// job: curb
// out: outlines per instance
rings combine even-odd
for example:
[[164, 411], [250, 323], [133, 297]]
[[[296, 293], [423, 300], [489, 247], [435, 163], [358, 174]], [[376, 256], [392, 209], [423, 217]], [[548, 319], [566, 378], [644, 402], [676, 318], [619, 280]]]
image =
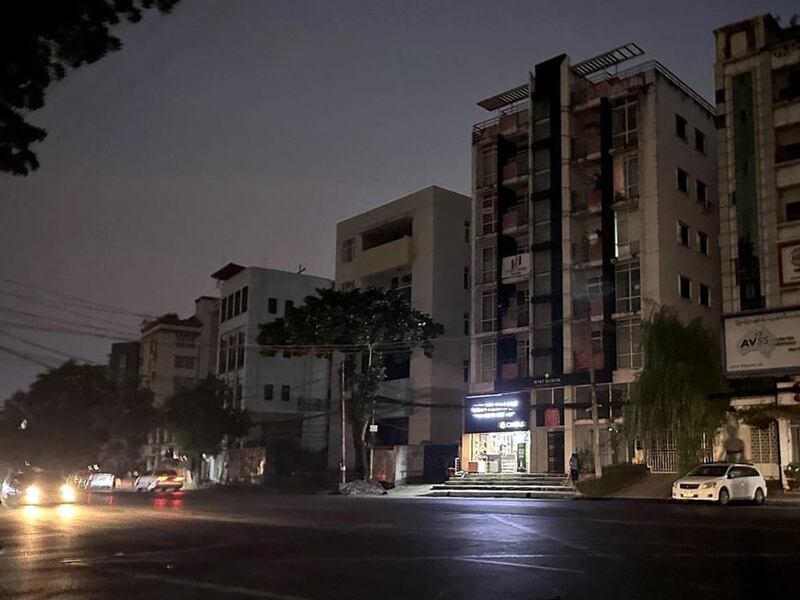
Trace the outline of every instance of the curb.
[[[668, 504], [672, 504], [672, 498], [654, 497], [631, 497], [609, 496], [588, 496], [580, 495], [575, 498], [576, 500], [591, 501], [611, 501], [635, 503]], [[767, 497], [765, 505], [795, 506], [800, 508], [800, 498], [794, 499]], [[706, 503], [712, 506], [713, 503]]]

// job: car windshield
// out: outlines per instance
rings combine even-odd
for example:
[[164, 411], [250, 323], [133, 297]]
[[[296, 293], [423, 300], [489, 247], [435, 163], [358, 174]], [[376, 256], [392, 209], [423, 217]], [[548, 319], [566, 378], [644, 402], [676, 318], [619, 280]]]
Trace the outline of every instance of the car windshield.
[[177, 472], [173, 470], [162, 470], [164, 471], [159, 471], [155, 474], [158, 476], [172, 477], [176, 477], [177, 476]]
[[701, 465], [690, 472], [687, 476], [692, 477], [720, 477], [725, 475], [729, 467], [726, 465]]

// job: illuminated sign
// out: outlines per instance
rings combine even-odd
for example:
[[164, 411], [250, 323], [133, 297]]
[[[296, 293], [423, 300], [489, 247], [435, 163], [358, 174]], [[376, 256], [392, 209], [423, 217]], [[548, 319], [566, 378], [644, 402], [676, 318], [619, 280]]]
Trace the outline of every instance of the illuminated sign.
[[465, 397], [464, 433], [481, 433], [522, 430], [528, 429], [529, 403], [525, 395], [517, 393], [510, 394], [496, 394]]
[[800, 309], [794, 308], [751, 314], [746, 314], [724, 317], [723, 324], [725, 370], [730, 377], [768, 373], [783, 374], [797, 373], [800, 368]]

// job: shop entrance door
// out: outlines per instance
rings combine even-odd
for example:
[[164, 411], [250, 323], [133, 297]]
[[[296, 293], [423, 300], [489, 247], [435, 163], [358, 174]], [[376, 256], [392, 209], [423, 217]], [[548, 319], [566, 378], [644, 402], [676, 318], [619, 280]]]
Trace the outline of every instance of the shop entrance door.
[[547, 437], [548, 455], [548, 473], [557, 473], [561, 474], [565, 473], [564, 450], [564, 431], [548, 431]]
[[516, 432], [498, 432], [470, 434], [469, 438], [470, 450], [469, 457], [471, 465], [468, 469], [483, 473], [512, 473], [527, 472], [528, 468], [527, 459], [530, 437], [530, 431], [518, 431]]

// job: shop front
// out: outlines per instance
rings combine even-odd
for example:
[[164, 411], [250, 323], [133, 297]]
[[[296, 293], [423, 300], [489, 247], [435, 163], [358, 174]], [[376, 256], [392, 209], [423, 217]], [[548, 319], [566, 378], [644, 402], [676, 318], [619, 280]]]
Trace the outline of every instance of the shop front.
[[461, 462], [463, 470], [474, 473], [527, 473], [530, 469], [531, 434], [529, 421], [530, 409], [527, 393], [505, 393], [473, 396], [465, 397], [464, 434], [462, 440]]

